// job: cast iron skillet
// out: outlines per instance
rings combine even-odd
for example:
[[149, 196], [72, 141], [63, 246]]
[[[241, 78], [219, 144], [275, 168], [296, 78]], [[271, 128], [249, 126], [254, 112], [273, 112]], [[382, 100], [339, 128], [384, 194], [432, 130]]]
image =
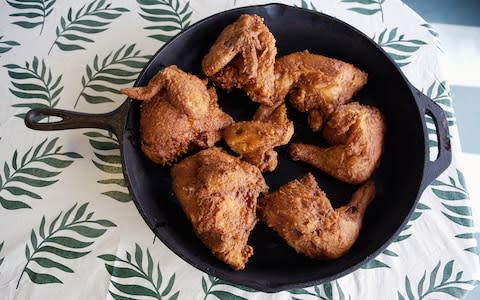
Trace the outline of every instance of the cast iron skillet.
[[[368, 209], [359, 239], [347, 254], [334, 261], [315, 261], [296, 253], [270, 229], [259, 222], [248, 241], [256, 251], [243, 271], [234, 271], [211, 255], [194, 233], [172, 192], [169, 169], [155, 164], [145, 157], [138, 144], [139, 134], [139, 102], [128, 99], [117, 109], [107, 114], [86, 114], [54, 109], [33, 109], [26, 115], [25, 122], [28, 127], [37, 130], [55, 130], [92, 127], [109, 130], [118, 136], [123, 162], [123, 172], [136, 206], [146, 222], [159, 239], [181, 258], [202, 271], [231, 282], [267, 292], [310, 286], [335, 279], [355, 270], [383, 251], [397, 236], [409, 219], [421, 194], [430, 182], [446, 169], [451, 160], [450, 144], [447, 123], [442, 109], [410, 84], [399, 69], [373, 41], [351, 26], [327, 15], [279, 4], [271, 4], [234, 9], [211, 16], [195, 24], [178, 35], [160, 49], [143, 70], [134, 86], [144, 86], [158, 70], [174, 63], [184, 70], [203, 77], [200, 64], [201, 60], [224, 27], [233, 22], [242, 14], [256, 14], [262, 16], [276, 39], [279, 56], [305, 49], [352, 63], [369, 74], [369, 84], [354, 98], [361, 102], [375, 105], [385, 114], [388, 128], [384, 153], [381, 164], [374, 176], [377, 189], [376, 198]], [[271, 191], [291, 180], [312, 172], [336, 208], [347, 202], [356, 187], [342, 183], [305, 164], [291, 161], [285, 145], [279, 149], [279, 165], [275, 172], [264, 174]], [[242, 92], [226, 93], [219, 90], [219, 104], [237, 120], [250, 120], [256, 107]], [[306, 116], [289, 107], [289, 118], [295, 122], [295, 133], [291, 142], [322, 144], [320, 135], [311, 132], [306, 122]], [[430, 115], [436, 123], [440, 153], [434, 162], [430, 162], [425, 115]], [[41, 116], [56, 116], [61, 118], [59, 122], [42, 123], [38, 121]]]

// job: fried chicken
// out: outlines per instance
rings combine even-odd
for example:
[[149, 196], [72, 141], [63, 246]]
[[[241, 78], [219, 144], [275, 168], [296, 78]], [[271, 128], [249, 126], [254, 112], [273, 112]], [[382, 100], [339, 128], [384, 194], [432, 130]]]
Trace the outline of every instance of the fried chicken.
[[143, 100], [140, 111], [140, 124], [141, 146], [144, 153], [153, 161], [162, 165], [169, 165], [192, 147], [206, 148], [212, 146], [222, 138], [222, 129], [233, 123], [233, 119], [221, 110], [217, 103], [217, 95], [213, 88], [207, 90], [206, 83], [194, 75], [185, 72], [173, 65], [165, 68], [160, 71], [151, 79], [146, 87], [124, 88], [120, 92], [134, 99]]
[[272, 105], [271, 99], [274, 89], [274, 64], [277, 51], [275, 44], [275, 39], [263, 22], [262, 18], [256, 15], [242, 15], [237, 21], [227, 26], [221, 33], [202, 61], [202, 68], [204, 73], [208, 77], [217, 85], [229, 91], [234, 88], [243, 89], [253, 101], [267, 105]]
[[311, 128], [315, 131], [319, 131], [321, 128], [325, 119], [335, 110], [338, 105], [351, 101], [352, 96], [367, 82], [367, 74], [354, 66], [339, 60], [303, 51], [290, 54], [277, 59], [275, 63], [275, 93], [273, 98], [274, 106], [261, 105], [258, 109], [254, 117], [256, 120], [272, 113], [275, 108], [283, 103], [288, 94], [290, 103], [299, 111], [309, 113], [309, 123]]
[[338, 258], [344, 254], [350, 249], [357, 239], [362, 225], [362, 221], [365, 210], [374, 197], [375, 193], [375, 187], [373, 181], [368, 181], [355, 192], [348, 204], [334, 210], [325, 193], [319, 188], [314, 176], [309, 173], [299, 180], [293, 180], [282, 186], [276, 191], [266, 195], [259, 199], [259, 211], [264, 222], [273, 229], [292, 247], [298, 252], [312, 258], [326, 260]]
[[377, 108], [355, 102], [342, 105], [332, 114], [325, 127], [323, 133], [325, 140], [332, 146], [327, 148], [321, 148], [316, 146], [304, 144], [292, 144], [290, 147], [290, 154], [293, 160], [298, 160], [306, 162], [336, 178], [342, 181], [353, 184], [358, 184], [370, 178], [374, 170], [378, 167], [383, 149], [384, 138], [386, 127], [385, 121], [383, 115]]
[[213, 147], [199, 152], [186, 158], [172, 167], [171, 172], [174, 192], [188, 218], [192, 223], [195, 233], [211, 252], [218, 258], [236, 270], [242, 270], [249, 258], [253, 253], [253, 249], [247, 242], [250, 233], [257, 221], [256, 212], [257, 197], [261, 193], [267, 192], [268, 188], [262, 175], [258, 168], [224, 152], [220, 148]]
[[238, 154], [246, 161], [258, 167], [262, 172], [267, 171], [273, 171], [276, 167], [278, 163], [277, 156], [277, 152], [272, 148], [287, 144], [290, 140], [294, 132], [293, 122], [289, 121], [287, 117], [286, 105], [280, 105], [274, 113], [263, 120], [244, 121], [235, 123], [224, 129], [224, 139], [231, 149]]

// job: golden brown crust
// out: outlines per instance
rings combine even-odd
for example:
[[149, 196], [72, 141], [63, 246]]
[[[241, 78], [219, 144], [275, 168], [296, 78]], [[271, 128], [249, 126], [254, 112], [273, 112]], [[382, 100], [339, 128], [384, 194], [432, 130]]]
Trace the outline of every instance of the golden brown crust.
[[312, 130], [312, 131], [316, 132], [321, 130], [324, 124], [324, 119], [325, 117], [321, 110], [317, 109], [313, 109], [309, 111], [308, 116], [308, 121], [309, 125]]
[[192, 147], [206, 148], [212, 146], [221, 139], [223, 128], [233, 123], [233, 119], [221, 110], [217, 103], [217, 97], [214, 89], [207, 90], [206, 81], [200, 79], [194, 75], [185, 72], [174, 66], [169, 66], [158, 72], [150, 81], [146, 87], [124, 88], [121, 92], [132, 98], [142, 100], [140, 112], [140, 124], [141, 146], [143, 151], [152, 161], [164, 165], [169, 165]]
[[[344, 104], [367, 82], [367, 74], [350, 64], [306, 51], [289, 54], [275, 61], [277, 51], [274, 37], [258, 15], [242, 15], [238, 20], [224, 29], [202, 61], [203, 72], [217, 85], [228, 91], [235, 88], [243, 89], [252, 100], [261, 104], [252, 121], [233, 123], [233, 119], [218, 107], [215, 88], [207, 89], [207, 82], [174, 66], [167, 67], [158, 72], [145, 87], [126, 88], [121, 91], [132, 98], [142, 100], [140, 111], [141, 150], [152, 160], [163, 165], [170, 165], [191, 148], [208, 148], [186, 158], [171, 168], [174, 192], [198, 237], [215, 256], [236, 270], [242, 270], [253, 253], [253, 248], [246, 243], [257, 221], [257, 197], [269, 190], [261, 171], [274, 171], [278, 162], [275, 147], [287, 144], [293, 135], [294, 125], [287, 119], [285, 97], [299, 111], [308, 113], [309, 126], [315, 131], [323, 130], [324, 139], [333, 147], [321, 148], [312, 145], [296, 144], [290, 145], [290, 155], [295, 160], [302, 160], [345, 182], [357, 184], [367, 180], [378, 165], [382, 153], [385, 123], [379, 109], [357, 103]], [[335, 210], [313, 176], [309, 173], [303, 178], [286, 183], [276, 191], [263, 196], [258, 203], [259, 213], [266, 224], [271, 227], [298, 252], [317, 259], [335, 259], [346, 253], [352, 247], [359, 234], [365, 209], [375, 196], [375, 187], [372, 181], [367, 181], [354, 194], [348, 204]], [[227, 143], [245, 162], [212, 146], [223, 137]]]
[[274, 106], [269, 106], [261, 105], [257, 111], [254, 118], [259, 118], [263, 116], [271, 114], [276, 107], [285, 101], [285, 99], [289, 94], [289, 101], [296, 109], [302, 112], [308, 112], [312, 110], [320, 111], [323, 115], [327, 116], [332, 113], [338, 105], [351, 101], [352, 96], [367, 82], [367, 74], [349, 63], [304, 51], [290, 54], [277, 59], [275, 63], [275, 93], [273, 98]]
[[243, 89], [253, 101], [267, 105], [272, 105], [271, 99], [274, 89], [274, 68], [275, 58], [277, 51], [275, 45], [275, 39], [263, 22], [262, 18], [256, 15], [242, 15], [237, 21], [229, 25], [223, 30], [202, 61], [202, 68], [204, 73], [208, 77], [217, 85], [229, 91], [234, 88]]
[[354, 193], [350, 202], [346, 205], [334, 210], [325, 193], [319, 188], [314, 176], [309, 173], [300, 179], [291, 181], [280, 187], [277, 191], [270, 193], [259, 199], [259, 204], [258, 208], [263, 221], [272, 228], [292, 247], [298, 252], [312, 258], [325, 260], [338, 258], [346, 253], [357, 239], [362, 225], [363, 216], [367, 206], [373, 200], [375, 193], [375, 187], [372, 181], [367, 182]]
[[374, 107], [353, 102], [348, 104], [342, 105], [332, 114], [325, 127], [323, 133], [325, 140], [332, 146], [327, 148], [321, 148], [316, 146], [304, 144], [290, 144], [290, 154], [293, 160], [298, 160], [306, 162], [334, 177], [342, 181], [353, 184], [361, 183], [370, 178], [374, 170], [378, 167], [383, 150], [384, 138], [386, 127], [385, 121], [382, 114], [378, 109]]
[[249, 258], [253, 253], [253, 248], [247, 244], [249, 234], [257, 222], [256, 211], [257, 196], [269, 190], [259, 169], [237, 158], [227, 154], [218, 148], [214, 147], [199, 152], [186, 158], [172, 167], [171, 172], [173, 180], [173, 190], [188, 218], [192, 223], [195, 233], [212, 252], [218, 258], [237, 270], [243, 269]]
[[277, 153], [273, 150], [275, 147], [287, 144], [290, 140], [294, 132], [293, 122], [289, 121], [287, 117], [286, 106], [283, 105], [278, 107], [276, 111], [270, 116], [263, 120], [258, 120], [238, 122], [231, 125], [224, 130], [224, 139], [231, 149], [238, 154], [246, 161], [258, 167], [262, 172], [267, 171], [273, 171], [276, 167], [278, 163], [277, 158]]
[[182, 112], [192, 117], [198, 118], [207, 114], [209, 108], [211, 96], [206, 88], [207, 80], [201, 80], [195, 75], [184, 72], [175, 65], [172, 65], [161, 70], [151, 79], [146, 87], [141, 87], [125, 88], [121, 89], [122, 93], [134, 99], [147, 101], [154, 98], [158, 94], [168, 94], [168, 100], [171, 104]]

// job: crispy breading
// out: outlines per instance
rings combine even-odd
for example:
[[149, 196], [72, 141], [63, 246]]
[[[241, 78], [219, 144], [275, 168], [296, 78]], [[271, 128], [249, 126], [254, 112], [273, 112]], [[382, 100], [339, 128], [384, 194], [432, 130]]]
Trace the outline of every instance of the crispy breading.
[[277, 108], [275, 112], [267, 118], [263, 120], [244, 121], [235, 123], [224, 129], [224, 138], [226, 142], [233, 151], [240, 155], [241, 158], [250, 163], [257, 166], [262, 172], [267, 171], [273, 171], [276, 167], [278, 163], [277, 156], [277, 152], [273, 150], [275, 147], [287, 144], [290, 140], [294, 132], [293, 122], [289, 121], [287, 117], [286, 105], [282, 105]]
[[255, 119], [261, 118], [272, 113], [275, 108], [283, 103], [288, 95], [290, 102], [298, 111], [315, 114], [308, 119], [313, 130], [320, 130], [324, 119], [330, 115], [339, 105], [351, 101], [352, 96], [367, 82], [367, 74], [350, 64], [339, 60], [304, 51], [290, 54], [277, 59], [275, 63], [275, 93], [273, 99], [273, 106], [261, 105], [258, 109], [255, 115]]
[[253, 101], [267, 105], [273, 104], [271, 99], [274, 89], [274, 64], [277, 51], [275, 44], [275, 39], [263, 22], [262, 18], [256, 15], [242, 15], [237, 21], [229, 25], [223, 30], [202, 61], [202, 68], [204, 73], [208, 77], [217, 85], [229, 91], [234, 88], [243, 89]]
[[325, 260], [338, 258], [347, 252], [352, 246], [358, 237], [362, 224], [363, 215], [369, 203], [373, 200], [375, 193], [375, 187], [373, 181], [368, 181], [354, 193], [349, 203], [337, 209], [333, 209], [329, 199], [319, 187], [313, 175], [309, 173], [299, 180], [293, 180], [280, 187], [277, 191], [270, 193], [259, 199], [259, 211], [264, 222], [273, 229], [292, 247], [298, 252], [312, 258]]
[[290, 144], [290, 154], [293, 160], [298, 160], [306, 162], [334, 177], [347, 183], [358, 184], [370, 178], [374, 170], [378, 167], [383, 150], [384, 138], [386, 127], [385, 121], [383, 115], [377, 108], [356, 102], [352, 102], [341, 106], [332, 114], [325, 127], [323, 133], [325, 140], [332, 146], [327, 148], [321, 148], [316, 146], [304, 144]]
[[199, 152], [186, 158], [172, 167], [171, 172], [173, 180], [173, 190], [183, 209], [191, 223], [196, 234], [215, 256], [236, 270], [243, 269], [249, 258], [253, 253], [253, 248], [247, 242], [250, 233], [257, 221], [256, 208], [258, 194], [268, 192], [268, 187], [259, 169], [254, 166], [224, 152], [220, 148], [213, 147]]
[[222, 136], [222, 129], [233, 123], [233, 119], [221, 110], [217, 103], [217, 96], [214, 89], [207, 89], [205, 80], [201, 80], [194, 75], [187, 73], [172, 65], [161, 70], [151, 79], [146, 87], [125, 88], [120, 91], [133, 99], [143, 100], [140, 111], [140, 138], [142, 150], [152, 161], [164, 165], [170, 165], [183, 154], [193, 147], [205, 148], [213, 146]]

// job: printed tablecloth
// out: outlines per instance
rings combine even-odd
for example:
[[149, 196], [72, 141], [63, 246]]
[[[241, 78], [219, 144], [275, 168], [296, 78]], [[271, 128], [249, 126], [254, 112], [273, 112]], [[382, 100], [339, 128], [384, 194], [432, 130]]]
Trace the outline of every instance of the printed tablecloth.
[[[240, 287], [207, 275], [187, 264], [154, 237], [134, 206], [122, 176], [118, 144], [115, 137], [103, 130], [75, 130], [55, 132], [39, 132], [26, 129], [22, 118], [31, 107], [51, 107], [95, 113], [111, 111], [126, 99], [118, 93], [120, 87], [131, 85], [146, 62], [167, 40], [191, 24], [210, 15], [230, 8], [262, 3], [267, 1], [150, 0], [101, 0], [67, 1], [45, 0], [7, 0], [0, 4], [0, 228], [0, 299], [7, 299], [338, 299], [442, 299], [461, 298], [477, 284], [480, 275], [475, 235], [478, 230], [474, 223], [464, 178], [455, 161], [460, 148], [451, 97], [442, 67], [442, 50], [435, 30], [399, 0], [281, 1], [288, 4], [319, 11], [347, 22], [365, 33], [385, 49], [415, 86], [439, 104], [446, 112], [452, 139], [454, 159], [449, 168], [426, 189], [410, 221], [398, 238], [380, 255], [357, 271], [332, 282], [313, 287], [267, 294]], [[433, 124], [430, 119], [431, 149], [435, 150], [436, 142]]]

